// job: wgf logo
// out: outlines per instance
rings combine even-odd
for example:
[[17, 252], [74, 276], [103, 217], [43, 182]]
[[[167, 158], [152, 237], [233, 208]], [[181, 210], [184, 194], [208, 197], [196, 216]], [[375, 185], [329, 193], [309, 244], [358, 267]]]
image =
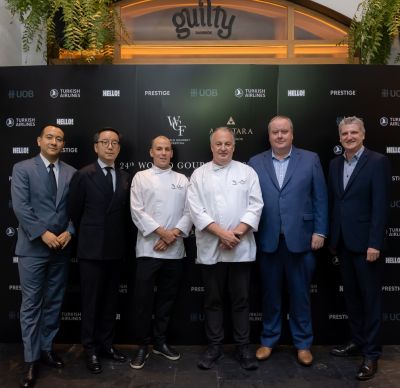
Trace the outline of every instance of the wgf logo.
[[175, 131], [179, 132], [178, 135], [178, 136], [182, 136], [186, 128], [186, 125], [182, 125], [182, 123], [181, 116], [167, 116], [169, 123], [170, 127]]

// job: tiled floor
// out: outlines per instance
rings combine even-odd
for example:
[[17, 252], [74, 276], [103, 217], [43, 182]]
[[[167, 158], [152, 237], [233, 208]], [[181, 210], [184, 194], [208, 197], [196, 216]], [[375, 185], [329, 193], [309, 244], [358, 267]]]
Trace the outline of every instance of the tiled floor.
[[[258, 370], [249, 372], [241, 369], [233, 356], [234, 346], [225, 346], [225, 356], [214, 369], [207, 371], [198, 370], [196, 363], [204, 348], [199, 346], [181, 346], [176, 348], [182, 353], [182, 359], [176, 362], [166, 360], [152, 354], [142, 370], [132, 370], [127, 363], [121, 364], [103, 360], [103, 373], [94, 376], [86, 370], [83, 351], [81, 345], [58, 345], [56, 350], [64, 359], [66, 366], [61, 370], [55, 370], [41, 365], [39, 380], [35, 386], [39, 388], [111, 387], [130, 388], [209, 388], [215, 387], [244, 388], [280, 387], [289, 388], [327, 388], [358, 387], [367, 388], [372, 387], [393, 388], [400, 387], [400, 346], [385, 346], [384, 354], [379, 364], [379, 372], [373, 380], [361, 383], [354, 379], [354, 375], [360, 361], [360, 358], [336, 358], [329, 355], [329, 347], [316, 345], [313, 349], [314, 365], [308, 368], [300, 366], [296, 361], [295, 354], [292, 347], [283, 346], [274, 351], [270, 359], [261, 363]], [[23, 371], [22, 348], [20, 344], [0, 344], [0, 388], [17, 387], [19, 379]], [[135, 346], [118, 346], [130, 356], [134, 354]]]

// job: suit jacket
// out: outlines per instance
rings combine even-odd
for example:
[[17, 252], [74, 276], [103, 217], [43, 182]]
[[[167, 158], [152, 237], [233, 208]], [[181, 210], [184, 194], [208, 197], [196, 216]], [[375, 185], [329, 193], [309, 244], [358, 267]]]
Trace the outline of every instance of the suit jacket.
[[99, 260], [122, 259], [125, 253], [125, 238], [127, 231], [130, 214], [129, 205], [129, 195], [130, 183], [129, 174], [124, 171], [116, 169], [116, 188], [110, 202], [107, 195], [108, 183], [100, 166], [97, 161], [76, 172], [70, 183], [70, 194], [68, 204], [69, 213], [76, 229], [78, 238], [77, 253], [77, 258]]
[[67, 198], [69, 190], [69, 183], [76, 169], [60, 160], [59, 165], [59, 170], [57, 196], [55, 203], [50, 190], [48, 170], [39, 154], [36, 157], [19, 162], [14, 165], [12, 174], [11, 191], [12, 203], [14, 211], [19, 223], [18, 230], [18, 237], [15, 254], [21, 256], [48, 257], [52, 251], [41, 239], [41, 235], [48, 230], [58, 235], [66, 230], [73, 234], [74, 230], [72, 225], [69, 221], [67, 209]]
[[369, 247], [381, 250], [383, 246], [389, 206], [390, 166], [388, 158], [381, 154], [369, 150], [365, 148], [344, 190], [343, 181], [344, 157], [341, 155], [332, 160], [330, 164], [328, 184], [329, 188], [329, 193], [331, 228], [330, 245], [335, 249], [338, 245], [341, 235], [348, 250], [356, 252], [366, 252]]
[[249, 164], [258, 174], [264, 202], [257, 238], [260, 251], [269, 253], [277, 251], [280, 232], [284, 234], [289, 251], [296, 253], [311, 251], [311, 238], [313, 233], [318, 233], [326, 236], [328, 231], [328, 200], [325, 180], [318, 155], [312, 152], [292, 147], [292, 151], [284, 180], [281, 189], [278, 183], [272, 159], [272, 150], [270, 149], [251, 158]]

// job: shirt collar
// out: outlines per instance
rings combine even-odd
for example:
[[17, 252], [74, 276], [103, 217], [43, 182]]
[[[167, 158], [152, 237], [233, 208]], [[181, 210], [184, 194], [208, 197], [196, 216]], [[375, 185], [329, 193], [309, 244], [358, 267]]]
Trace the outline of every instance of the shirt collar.
[[169, 172], [173, 169], [172, 168], [170, 165], [170, 167], [166, 169], [162, 169], [154, 165], [153, 164], [152, 169], [155, 174], [161, 174]]
[[289, 153], [282, 159], [278, 159], [275, 154], [273, 150], [272, 149], [271, 147], [272, 155], [272, 159], [274, 159], [278, 161], [283, 161], [289, 159], [291, 155], [292, 149], [292, 148], [291, 146]]
[[233, 162], [231, 161], [225, 165], [219, 165], [215, 163], [212, 160], [211, 162], [212, 166], [212, 170], [214, 171], [218, 171], [227, 167]]
[[[41, 153], [39, 154], [47, 169], [49, 166], [52, 162], [48, 161]], [[58, 159], [53, 163], [56, 169], [58, 169], [59, 165], [59, 161]]]
[[110, 166], [103, 162], [102, 160], [98, 159], [97, 161], [100, 167], [103, 169], [107, 167], [113, 167], [111, 168], [115, 170], [115, 165], [114, 163]]
[[354, 155], [350, 161], [348, 161], [346, 157], [346, 153], [343, 153], [343, 156], [346, 162], [347, 160], [349, 164], [350, 163], [354, 160], [354, 161], [358, 161], [362, 154], [365, 148], [363, 145]]

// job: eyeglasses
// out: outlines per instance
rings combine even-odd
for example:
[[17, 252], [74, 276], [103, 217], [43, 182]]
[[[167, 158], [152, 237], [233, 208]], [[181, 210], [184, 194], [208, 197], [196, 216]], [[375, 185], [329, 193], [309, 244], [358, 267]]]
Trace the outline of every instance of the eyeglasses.
[[113, 148], [119, 145], [119, 141], [101, 140], [100, 140], [95, 143], [101, 143], [103, 147], [109, 147], [111, 144], [112, 148]]

